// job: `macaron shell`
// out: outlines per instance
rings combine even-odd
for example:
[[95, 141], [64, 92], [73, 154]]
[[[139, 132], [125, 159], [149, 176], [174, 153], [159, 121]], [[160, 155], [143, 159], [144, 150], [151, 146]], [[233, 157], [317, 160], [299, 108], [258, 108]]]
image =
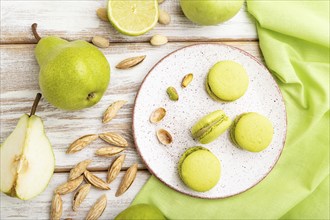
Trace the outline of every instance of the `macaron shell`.
[[210, 70], [207, 77], [207, 84], [206, 89], [212, 98], [217, 97], [217, 101], [221, 100], [226, 101], [232, 101], [236, 100], [242, 96], [243, 96], [247, 89], [249, 84], [249, 79], [247, 74], [243, 66], [237, 62], [231, 61], [220, 61], [213, 66]]
[[220, 178], [221, 172], [221, 166], [220, 162], [214, 154], [207, 150], [197, 150], [187, 156], [184, 160], [181, 166], [180, 175], [183, 181], [187, 186], [196, 191], [200, 192], [204, 192], [209, 190], [213, 188], [218, 182]]
[[208, 80], [206, 80], [205, 85], [206, 90], [209, 96], [214, 100], [220, 102], [228, 102], [223, 100], [222, 100], [218, 98], [218, 97], [214, 95], [210, 88], [209, 83], [208, 85]]
[[194, 125], [191, 129], [192, 136], [195, 138], [197, 138], [197, 135], [200, 130], [210, 125], [221, 118], [222, 118], [226, 117], [225, 112], [221, 110], [217, 110], [208, 114], [202, 118], [196, 123]]
[[232, 122], [232, 120], [227, 117], [222, 121], [222, 122], [215, 125], [210, 129], [206, 132], [205, 133], [205, 134], [200, 137], [199, 142], [203, 144], [207, 144], [213, 141], [219, 137], [222, 134], [231, 126]]
[[[220, 110], [217, 110], [205, 116], [196, 123], [191, 129], [192, 136], [197, 139], [199, 139], [200, 143], [205, 144], [212, 142], [229, 128], [232, 122], [226, 115], [224, 111]], [[204, 129], [209, 126], [212, 125], [209, 129]]]
[[196, 147], [192, 147], [185, 151], [182, 155], [179, 161], [178, 169], [179, 171], [180, 176], [181, 174], [181, 167], [183, 162], [187, 157], [188, 156], [192, 153], [198, 150], [207, 150], [207, 151], [209, 150], [205, 148], [200, 146], [194, 146]]
[[257, 113], [247, 113], [243, 115], [242, 114], [234, 127], [234, 132], [232, 136], [237, 144], [242, 148], [249, 151], [254, 152], [259, 152], [263, 150], [269, 146], [273, 138], [274, 130], [272, 123], [269, 119], [264, 116]]

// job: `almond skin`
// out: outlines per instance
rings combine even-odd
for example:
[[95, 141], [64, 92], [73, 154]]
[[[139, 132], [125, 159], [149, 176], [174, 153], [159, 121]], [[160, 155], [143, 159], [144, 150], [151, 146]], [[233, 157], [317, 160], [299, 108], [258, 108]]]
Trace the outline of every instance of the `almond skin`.
[[81, 174], [81, 176], [75, 179], [74, 179], [62, 184], [55, 189], [55, 193], [62, 195], [72, 192], [79, 187], [83, 180], [83, 176]]
[[128, 143], [125, 139], [125, 138], [118, 134], [114, 132], [108, 132], [106, 133], [100, 134], [99, 137], [103, 140], [110, 144], [121, 147], [127, 147], [128, 145]]
[[87, 181], [94, 186], [99, 189], [106, 190], [110, 190], [110, 188], [107, 184], [107, 183], [103, 181], [103, 180], [86, 170], [84, 173], [84, 175]]
[[53, 220], [60, 220], [61, 216], [62, 216], [63, 204], [62, 200], [59, 194], [55, 194], [52, 200], [51, 206], [51, 210], [50, 219]]
[[83, 149], [92, 142], [97, 139], [98, 139], [98, 135], [96, 134], [91, 134], [83, 136], [76, 140], [71, 144], [70, 145], [66, 152], [67, 154], [71, 154], [82, 150]]
[[87, 168], [88, 166], [92, 161], [93, 160], [85, 160], [79, 163], [73, 168], [70, 170], [69, 179], [70, 180], [72, 180], [82, 175]]
[[138, 169], [138, 164], [133, 164], [126, 172], [115, 195], [117, 197], [123, 194], [127, 191], [134, 181], [136, 177]]
[[133, 57], [125, 59], [116, 65], [116, 68], [119, 69], [128, 69], [133, 67], [141, 63], [146, 58], [145, 54], [144, 56], [141, 56]]
[[111, 183], [118, 175], [120, 172], [126, 156], [125, 154], [124, 154], [115, 159], [109, 168], [107, 175], [107, 183]]
[[107, 123], [111, 121], [117, 114], [120, 109], [128, 102], [124, 100], [119, 100], [114, 102], [113, 102], [106, 110], [103, 115], [102, 123]]
[[91, 208], [86, 217], [86, 220], [97, 220], [103, 213], [107, 205], [107, 199], [106, 195], [103, 195], [97, 200]]
[[91, 186], [91, 184], [84, 184], [84, 185], [80, 187], [74, 195], [73, 200], [73, 205], [72, 207], [73, 211], [76, 211], [77, 209], [86, 197], [88, 194], [90, 190]]

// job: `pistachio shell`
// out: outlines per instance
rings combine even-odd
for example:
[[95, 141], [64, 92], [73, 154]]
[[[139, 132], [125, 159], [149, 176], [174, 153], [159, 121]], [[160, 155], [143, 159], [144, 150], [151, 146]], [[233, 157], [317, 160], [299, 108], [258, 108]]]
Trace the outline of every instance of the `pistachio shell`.
[[159, 141], [161, 143], [165, 145], [168, 145], [172, 143], [173, 139], [170, 133], [164, 129], [159, 129], [156, 134]]
[[182, 81], [181, 86], [184, 88], [186, 88], [190, 83], [193, 79], [193, 74], [192, 73], [188, 73], [190, 74], [185, 75]]
[[166, 114], [166, 110], [164, 108], [160, 107], [160, 108], [155, 109], [152, 113], [150, 117], [150, 122], [153, 123], [157, 123], [161, 121], [162, 121]]

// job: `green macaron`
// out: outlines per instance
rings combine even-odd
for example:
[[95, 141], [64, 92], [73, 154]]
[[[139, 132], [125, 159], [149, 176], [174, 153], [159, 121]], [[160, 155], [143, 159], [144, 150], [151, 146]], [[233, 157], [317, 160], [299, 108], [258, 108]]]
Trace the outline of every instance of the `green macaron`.
[[273, 138], [274, 130], [272, 123], [269, 119], [264, 116], [254, 112], [246, 113], [237, 116], [231, 129], [230, 134], [232, 141], [239, 147], [245, 150], [253, 152], [259, 152], [267, 148], [270, 144]]
[[220, 162], [216, 156], [206, 148], [199, 146], [194, 146], [196, 147], [189, 148], [181, 157], [178, 168], [179, 174], [183, 182], [190, 188], [196, 191], [200, 192], [204, 192], [209, 190], [213, 188], [219, 181], [221, 173], [221, 166]]
[[193, 138], [199, 140], [200, 143], [205, 144], [209, 143], [213, 141], [217, 138], [229, 128], [232, 122], [232, 120], [226, 116], [226, 114], [221, 110], [217, 110], [205, 116], [196, 123], [191, 129], [191, 131]]
[[228, 61], [221, 61], [215, 64], [210, 70], [207, 76], [206, 85], [206, 89], [208, 93], [214, 100], [219, 101], [225, 101], [227, 102], [236, 100], [242, 96], [243, 96], [247, 89], [249, 84], [249, 79], [247, 74], [243, 66], [237, 62], [226, 60]]

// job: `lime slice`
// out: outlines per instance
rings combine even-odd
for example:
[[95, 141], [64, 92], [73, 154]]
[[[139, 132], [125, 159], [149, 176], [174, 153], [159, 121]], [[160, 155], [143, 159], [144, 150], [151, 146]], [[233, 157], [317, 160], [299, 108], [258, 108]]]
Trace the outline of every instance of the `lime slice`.
[[158, 18], [158, 5], [157, 0], [108, 0], [108, 15], [109, 19], [112, 24], [120, 33], [132, 36], [136, 36], [141, 35], [152, 29], [156, 25]]

